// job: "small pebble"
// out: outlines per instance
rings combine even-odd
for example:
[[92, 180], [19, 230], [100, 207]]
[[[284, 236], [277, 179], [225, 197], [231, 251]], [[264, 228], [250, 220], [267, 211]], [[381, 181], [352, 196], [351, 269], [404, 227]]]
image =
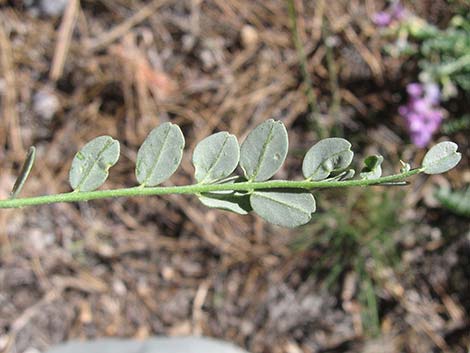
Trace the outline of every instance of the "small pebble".
[[45, 15], [54, 17], [59, 16], [63, 13], [69, 1], [70, 0], [41, 0], [40, 4], [40, 8], [43, 14]]
[[255, 46], [258, 42], [259, 36], [257, 31], [254, 27], [249, 25], [245, 25], [241, 30], [240, 37], [241, 35], [241, 40], [242, 44], [245, 48], [249, 48]]
[[47, 352], [51, 353], [99, 353], [103, 352], [126, 353], [140, 352], [143, 353], [249, 353], [244, 350], [230, 343], [206, 337], [194, 337], [189, 336], [185, 337], [152, 337], [146, 340], [124, 340], [108, 338], [89, 342], [71, 342], [56, 347]]
[[33, 111], [42, 118], [47, 121], [50, 121], [57, 111], [59, 110], [60, 104], [59, 100], [56, 95], [52, 93], [49, 89], [43, 88], [36, 93], [33, 98]]

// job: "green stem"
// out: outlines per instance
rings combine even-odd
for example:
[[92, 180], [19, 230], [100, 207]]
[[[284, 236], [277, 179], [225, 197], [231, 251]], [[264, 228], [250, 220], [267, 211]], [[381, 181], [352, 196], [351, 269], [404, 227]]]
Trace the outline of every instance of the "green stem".
[[467, 54], [452, 62], [446, 64], [439, 67], [438, 72], [441, 75], [445, 75], [447, 76], [466, 67], [470, 66], [470, 54]]
[[320, 113], [318, 108], [317, 99], [313, 86], [312, 80], [308, 71], [308, 66], [307, 59], [303, 45], [298, 32], [297, 15], [294, 0], [287, 0], [289, 18], [291, 23], [291, 31], [298, 58], [302, 76], [305, 87], [305, 92], [310, 112], [313, 116], [313, 126], [320, 140], [326, 136], [326, 131], [319, 121]]
[[340, 121], [340, 117], [341, 99], [340, 89], [338, 81], [338, 72], [337, 67], [334, 56], [333, 44], [327, 42], [331, 40], [329, 29], [329, 25], [327, 21], [324, 26], [323, 30], [326, 46], [326, 58], [330, 84], [331, 98], [331, 103], [329, 111], [329, 115], [333, 117], [334, 121], [334, 126], [332, 130], [332, 134], [335, 135], [342, 136], [343, 133], [342, 128]]
[[310, 190], [319, 188], [363, 186], [376, 185], [393, 182], [402, 181], [409, 177], [421, 173], [425, 169], [419, 168], [407, 172], [383, 177], [371, 180], [322, 181], [298, 181], [276, 180], [261, 182], [245, 182], [221, 184], [197, 184], [182, 186], [156, 187], [135, 187], [110, 190], [101, 190], [86, 192], [71, 192], [58, 194], [33, 197], [0, 200], [0, 208], [17, 208], [63, 202], [79, 202], [106, 198], [127, 197], [148, 196], [178, 194], [196, 194], [219, 191], [242, 191], [278, 189], [301, 189]]

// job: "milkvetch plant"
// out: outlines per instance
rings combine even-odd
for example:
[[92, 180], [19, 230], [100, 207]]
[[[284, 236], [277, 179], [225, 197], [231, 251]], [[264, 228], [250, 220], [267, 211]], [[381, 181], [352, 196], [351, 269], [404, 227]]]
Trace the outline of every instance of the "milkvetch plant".
[[[167, 122], [153, 129], [138, 150], [135, 174], [138, 185], [134, 187], [108, 190], [96, 190], [106, 181], [111, 167], [118, 162], [120, 151], [119, 142], [109, 136], [100, 136], [87, 143], [74, 157], [69, 174], [69, 181], [73, 191], [64, 193], [33, 197], [17, 198], [28, 176], [34, 162], [35, 150], [31, 148], [9, 199], [0, 200], [0, 208], [13, 208], [62, 202], [79, 202], [105, 198], [179, 194], [195, 194], [205, 206], [231, 211], [243, 215], [253, 211], [270, 223], [287, 227], [297, 227], [310, 221], [312, 213], [316, 211], [316, 203], [311, 191], [321, 188], [379, 185], [406, 185], [406, 179], [419, 173], [436, 174], [445, 172], [457, 165], [461, 158], [455, 143], [446, 141], [436, 145], [427, 152], [420, 167], [412, 169], [408, 163], [404, 162], [399, 174], [383, 176], [381, 166], [384, 157], [377, 155], [367, 157], [357, 179], [353, 179], [355, 171], [349, 168], [354, 156], [350, 143], [342, 138], [330, 138], [322, 139], [310, 148], [306, 154], [302, 164], [303, 180], [270, 180], [281, 167], [286, 158], [288, 150], [288, 133], [282, 121], [267, 120], [251, 131], [240, 147], [236, 137], [226, 132], [219, 132], [205, 138], [196, 145], [192, 158], [195, 169], [195, 184], [179, 186], [157, 186], [173, 175], [181, 161], [185, 144], [184, 136], [177, 125]], [[242, 167], [242, 175], [232, 175], [238, 166]]]
[[434, 133], [438, 131], [443, 119], [445, 111], [441, 104], [458, 95], [459, 91], [470, 92], [470, 13], [464, 6], [460, 12], [454, 4], [454, 15], [446, 27], [442, 29], [429, 23], [405, 9], [399, 0], [394, 0], [386, 10], [376, 13], [372, 19], [382, 33], [396, 39], [391, 43], [384, 46], [384, 50], [389, 54], [395, 57], [404, 57], [416, 60], [420, 71], [418, 77], [420, 82], [414, 82], [407, 85], [408, 103], [399, 107], [399, 113], [406, 121], [412, 142], [418, 147], [422, 148], [428, 145]]

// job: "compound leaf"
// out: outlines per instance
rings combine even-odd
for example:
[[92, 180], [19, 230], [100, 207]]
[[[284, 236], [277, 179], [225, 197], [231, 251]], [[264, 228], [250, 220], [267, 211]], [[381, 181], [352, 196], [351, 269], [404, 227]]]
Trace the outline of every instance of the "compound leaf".
[[136, 177], [139, 184], [146, 186], [156, 186], [170, 177], [177, 169], [181, 161], [185, 144], [185, 140], [180, 128], [177, 125], [167, 122], [152, 130], [139, 149], [137, 154], [136, 169]]
[[365, 180], [375, 179], [379, 178], [382, 174], [382, 170], [381, 165], [383, 161], [383, 156], [379, 155], [371, 155], [373, 156], [368, 156], [364, 161], [365, 166], [361, 171], [360, 175], [361, 179], [367, 179]]
[[461, 153], [457, 152], [458, 145], [453, 142], [448, 141], [444, 141], [439, 143], [431, 148], [426, 154], [423, 160], [422, 165], [424, 168], [424, 173], [429, 174], [438, 174], [443, 173], [451, 169], [457, 165], [461, 159]]
[[249, 195], [232, 192], [228, 194], [214, 193], [205, 193], [198, 196], [201, 203], [208, 207], [220, 209], [234, 212], [241, 215], [245, 215], [252, 210], [249, 199]]
[[353, 158], [353, 153], [351, 150], [351, 144], [346, 140], [342, 138], [327, 138], [320, 141], [310, 148], [304, 159], [302, 168], [303, 174], [306, 179], [315, 181], [322, 180], [328, 177], [331, 172], [338, 171], [347, 168], [350, 164]]
[[240, 157], [240, 165], [243, 170], [246, 177], [249, 181], [264, 181], [270, 178], [279, 170], [286, 158], [288, 147], [288, 138], [287, 131], [284, 125], [281, 121], [275, 121], [270, 119], [265, 122], [257, 126], [254, 130], [250, 132], [246, 139], [241, 146]]
[[253, 210], [265, 220], [276, 225], [292, 228], [302, 225], [310, 221], [311, 215], [316, 209], [316, 204], [313, 195], [307, 192], [287, 192], [254, 191], [250, 197], [250, 202]]
[[235, 136], [230, 134], [227, 132], [219, 132], [208, 137], [199, 142], [194, 150], [193, 159], [193, 163], [195, 167], [195, 177], [198, 183], [213, 183], [230, 175], [235, 169], [239, 160], [240, 154], [238, 142]]
[[87, 143], [75, 156], [73, 160], [69, 175], [70, 186], [76, 191], [91, 191], [96, 189], [104, 183], [108, 176], [109, 172], [109, 168], [113, 166], [118, 161], [120, 152], [120, 146], [118, 141], [108, 136], [100, 136]]

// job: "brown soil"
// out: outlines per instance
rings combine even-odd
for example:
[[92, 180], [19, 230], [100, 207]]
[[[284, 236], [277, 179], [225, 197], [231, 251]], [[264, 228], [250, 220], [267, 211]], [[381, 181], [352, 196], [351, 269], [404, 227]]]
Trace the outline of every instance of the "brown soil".
[[[405, 193], [399, 215], [407, 224], [390, 234], [400, 247], [402, 270], [385, 269], [379, 279], [380, 335], [372, 338], [363, 331], [361, 307], [357, 299], [357, 277], [352, 269], [344, 269], [334, 290], [324, 287], [321, 277], [312, 275], [312, 266], [323, 257], [320, 249], [295, 250], [291, 243], [300, 235], [315, 234], [315, 227], [292, 231], [270, 226], [254, 215], [240, 216], [205, 208], [193, 197], [136, 198], [0, 211], [0, 352], [35, 352], [72, 338], [87, 339], [106, 336], [143, 338], [153, 335], [205, 335], [229, 340], [255, 353], [342, 352], [467, 352], [470, 304], [468, 293], [470, 246], [468, 220], [438, 209], [431, 196], [435, 185], [450, 184], [458, 188], [470, 180], [467, 156], [456, 171], [433, 178], [415, 178]], [[64, 16], [47, 16], [25, 1], [0, 1], [0, 197], [7, 197], [28, 145], [37, 146], [37, 163], [23, 192], [24, 196], [68, 191], [68, 172], [73, 155], [85, 142], [99, 135], [111, 135], [121, 141], [122, 155], [105, 185], [106, 189], [135, 185], [134, 168], [136, 151], [150, 130], [166, 120], [180, 125], [188, 141], [181, 168], [166, 185], [192, 183], [191, 152], [198, 141], [215, 131], [226, 130], [243, 139], [251, 128], [269, 118], [280, 119], [288, 126], [291, 154], [277, 178], [299, 178], [302, 153], [316, 141], [284, 1], [224, 1], [130, 0], [70, 1]], [[400, 157], [418, 163], [423, 154], [408, 143], [403, 123], [395, 111], [407, 76], [415, 70], [414, 64], [390, 59], [381, 52], [384, 41], [369, 19], [383, 5], [378, 1], [296, 1], [298, 25], [321, 114], [319, 121], [324, 127], [341, 126], [344, 136], [354, 142], [358, 156], [380, 151], [386, 158], [385, 173], [393, 173]], [[333, 52], [339, 77], [341, 106], [330, 111], [332, 97], [324, 34], [325, 23], [338, 42]], [[338, 193], [331, 192], [319, 213], [338, 205]], [[458, 133], [455, 137], [468, 157], [468, 138]]]

